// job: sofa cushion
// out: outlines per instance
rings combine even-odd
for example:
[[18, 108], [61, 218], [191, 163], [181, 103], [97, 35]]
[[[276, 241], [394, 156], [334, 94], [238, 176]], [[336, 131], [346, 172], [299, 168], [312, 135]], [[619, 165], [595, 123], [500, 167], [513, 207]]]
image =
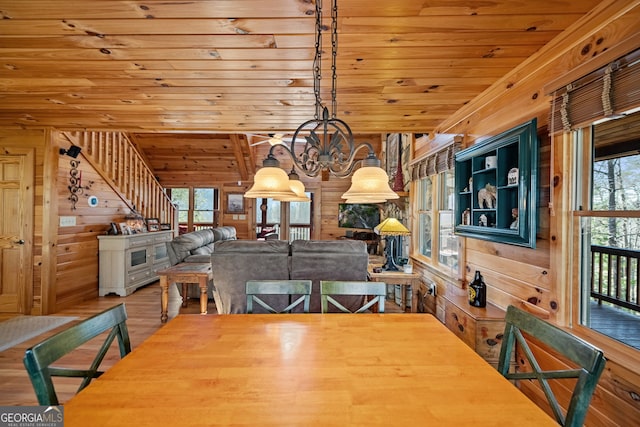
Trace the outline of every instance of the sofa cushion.
[[[211, 257], [214, 288], [214, 298], [218, 314], [246, 313], [246, 293], [245, 288], [247, 280], [289, 280], [289, 242], [279, 240], [265, 241], [227, 240], [216, 242]], [[288, 295], [280, 296], [266, 296], [262, 299], [270, 305], [277, 308], [284, 307], [288, 304]], [[256, 307], [254, 313], [267, 312], [261, 307]]]
[[205, 245], [208, 243], [213, 242], [214, 238], [214, 234], [212, 229], [202, 229], [175, 237], [171, 242], [167, 242], [167, 247], [171, 263], [173, 265], [183, 261], [187, 256], [192, 255], [192, 251]]
[[209, 263], [211, 260], [211, 255], [212, 254], [208, 253], [206, 254], [202, 254], [190, 255], [186, 257], [183, 261], [183, 262], [188, 263]]
[[[290, 278], [312, 280], [312, 292], [310, 306], [310, 312], [321, 312], [319, 281], [325, 280], [366, 281], [368, 276], [368, 254], [365, 242], [353, 240], [317, 241], [296, 240], [291, 243], [291, 265]], [[364, 300], [364, 296], [338, 296], [337, 300], [351, 311], [360, 307]], [[339, 311], [334, 307], [330, 307], [330, 311]]]
[[236, 240], [236, 228], [233, 226], [220, 226], [222, 227], [217, 227], [213, 229], [214, 237], [213, 241], [230, 240]]
[[213, 247], [213, 244], [209, 244], [211, 245], [206, 245], [195, 249], [191, 251], [192, 256], [193, 255], [210, 255], [212, 251]]

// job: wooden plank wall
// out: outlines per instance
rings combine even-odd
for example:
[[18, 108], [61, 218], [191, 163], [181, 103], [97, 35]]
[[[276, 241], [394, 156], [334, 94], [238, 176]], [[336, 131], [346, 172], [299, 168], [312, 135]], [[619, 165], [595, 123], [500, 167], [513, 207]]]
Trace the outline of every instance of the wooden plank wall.
[[[558, 196], [572, 185], [562, 168], [562, 141], [558, 140], [552, 145], [547, 133], [550, 98], [544, 89], [551, 81], [572, 75], [574, 69], [601, 55], [609, 55], [619, 44], [630, 50], [640, 47], [640, 5], [636, 2], [603, 2], [596, 10], [530, 58], [512, 75], [506, 77], [445, 122], [436, 132], [463, 136], [465, 146], [471, 145], [480, 137], [494, 135], [535, 117], [538, 121], [541, 148], [539, 228], [535, 250], [461, 237], [463, 268], [462, 283], [455, 278], [436, 273], [419, 264], [415, 268], [422, 273], [426, 281], [434, 280], [438, 283], [440, 292], [463, 293], [474, 271], [480, 268], [488, 285], [488, 299], [502, 308], [514, 304], [559, 324], [566, 325], [572, 308], [568, 304], [567, 294], [569, 290], [563, 281], [566, 268], [563, 264], [562, 240], [571, 225], [558, 202]], [[587, 425], [627, 425], [640, 418], [640, 369], [636, 352], [629, 348], [626, 354], [621, 355], [605, 350], [608, 361], [586, 420]], [[542, 402], [539, 388], [527, 384], [523, 389], [534, 401]], [[416, 147], [416, 153], [426, 153], [432, 148], [425, 142]], [[438, 318], [442, 313], [441, 300], [438, 300]], [[549, 206], [549, 201], [555, 201], [554, 206]], [[550, 353], [546, 358], [554, 358]]]
[[[56, 251], [57, 258], [56, 267], [57, 271], [55, 291], [56, 298], [55, 311], [70, 307], [80, 301], [98, 297], [98, 235], [107, 233], [111, 222], [124, 222], [124, 218], [130, 211], [128, 206], [92, 166], [81, 153], [76, 160], [66, 156], [59, 156], [56, 192], [58, 208], [58, 217], [67, 217], [75, 219], [76, 226], [62, 226], [58, 227]], [[81, 174], [81, 186], [84, 187], [74, 207], [70, 199], [70, 178], [71, 164], [73, 160], [79, 161], [77, 168]], [[62, 133], [54, 132], [54, 145], [60, 148], [68, 148], [69, 143]], [[97, 207], [90, 207], [88, 203], [89, 196], [96, 196], [99, 201]]]

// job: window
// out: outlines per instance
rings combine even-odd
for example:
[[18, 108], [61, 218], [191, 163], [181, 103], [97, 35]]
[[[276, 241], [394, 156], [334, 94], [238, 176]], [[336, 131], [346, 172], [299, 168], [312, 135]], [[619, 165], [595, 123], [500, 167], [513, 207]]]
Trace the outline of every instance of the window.
[[[310, 239], [311, 227], [311, 203], [307, 202], [289, 202], [289, 240], [306, 240]], [[261, 237], [265, 234], [274, 232], [280, 234], [281, 214], [281, 202], [273, 199], [259, 199], [259, 209], [256, 209], [257, 236]], [[312, 193], [306, 192], [307, 197], [312, 198]]]
[[438, 259], [439, 263], [449, 268], [453, 271], [457, 271], [457, 261], [458, 255], [457, 242], [457, 238], [454, 233], [454, 215], [455, 185], [455, 177], [452, 169], [439, 174], [439, 180], [440, 190], [438, 193], [438, 202], [439, 206], [438, 217], [438, 231], [439, 235], [438, 240], [439, 244]]
[[432, 252], [432, 200], [433, 196], [432, 191], [432, 184], [431, 177], [425, 177], [418, 182], [417, 201], [418, 205], [419, 241], [419, 253], [427, 257], [431, 257]]
[[194, 188], [194, 216], [193, 223], [214, 223], [214, 218], [215, 202], [216, 200], [214, 188]]
[[640, 350], [640, 338], [636, 333], [640, 328], [640, 156], [638, 151], [640, 132], [640, 112], [626, 117], [593, 125], [590, 131], [576, 132], [575, 156], [578, 161], [576, 167], [576, 202], [574, 215], [580, 235], [580, 311], [579, 324]]
[[458, 268], [458, 246], [457, 237], [454, 233], [454, 205], [455, 201], [454, 190], [454, 169], [449, 169], [434, 175], [427, 176], [419, 180], [416, 185], [417, 193], [416, 199], [418, 207], [417, 223], [418, 234], [417, 243], [417, 252], [421, 256], [428, 258], [427, 262], [441, 269], [446, 269], [452, 272], [456, 272]]
[[177, 206], [178, 212], [178, 223], [188, 223], [189, 203], [189, 188], [171, 188], [171, 198], [173, 205]]
[[217, 222], [216, 214], [218, 209], [218, 190], [214, 188], [169, 188], [172, 203], [177, 206], [178, 212], [178, 220], [182, 232], [195, 229], [216, 226]]

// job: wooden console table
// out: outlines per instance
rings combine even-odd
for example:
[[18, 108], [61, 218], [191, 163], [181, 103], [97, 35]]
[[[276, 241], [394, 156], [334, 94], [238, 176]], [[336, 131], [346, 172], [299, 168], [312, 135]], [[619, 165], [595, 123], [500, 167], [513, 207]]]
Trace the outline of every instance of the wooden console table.
[[420, 284], [420, 274], [414, 272], [412, 273], [407, 273], [400, 271], [383, 271], [379, 273], [369, 272], [370, 280], [377, 282], [383, 282], [389, 285], [399, 285], [403, 287], [401, 291], [401, 307], [403, 312], [406, 311], [406, 290], [403, 288], [410, 285], [412, 294], [410, 312], [415, 313], [417, 312], [417, 291]]
[[158, 272], [161, 290], [161, 322], [166, 322], [168, 318], [168, 288], [171, 283], [182, 283], [182, 306], [187, 307], [187, 285], [193, 283], [199, 285], [200, 291], [200, 308], [201, 314], [207, 314], [207, 305], [208, 301], [207, 290], [209, 281], [212, 280], [212, 272], [210, 263], [182, 263]]

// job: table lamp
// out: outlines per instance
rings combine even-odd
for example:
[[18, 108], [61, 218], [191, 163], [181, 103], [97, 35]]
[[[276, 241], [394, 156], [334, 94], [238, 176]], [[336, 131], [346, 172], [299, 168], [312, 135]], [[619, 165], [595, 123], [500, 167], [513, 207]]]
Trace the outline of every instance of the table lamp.
[[[374, 228], [374, 232], [380, 236], [391, 237], [410, 235], [410, 231], [398, 220], [395, 218], [387, 218]], [[388, 239], [388, 243], [385, 248], [386, 261], [383, 267], [383, 270], [391, 271], [395, 271], [399, 270], [398, 266], [395, 261], [394, 254], [394, 238]]]

